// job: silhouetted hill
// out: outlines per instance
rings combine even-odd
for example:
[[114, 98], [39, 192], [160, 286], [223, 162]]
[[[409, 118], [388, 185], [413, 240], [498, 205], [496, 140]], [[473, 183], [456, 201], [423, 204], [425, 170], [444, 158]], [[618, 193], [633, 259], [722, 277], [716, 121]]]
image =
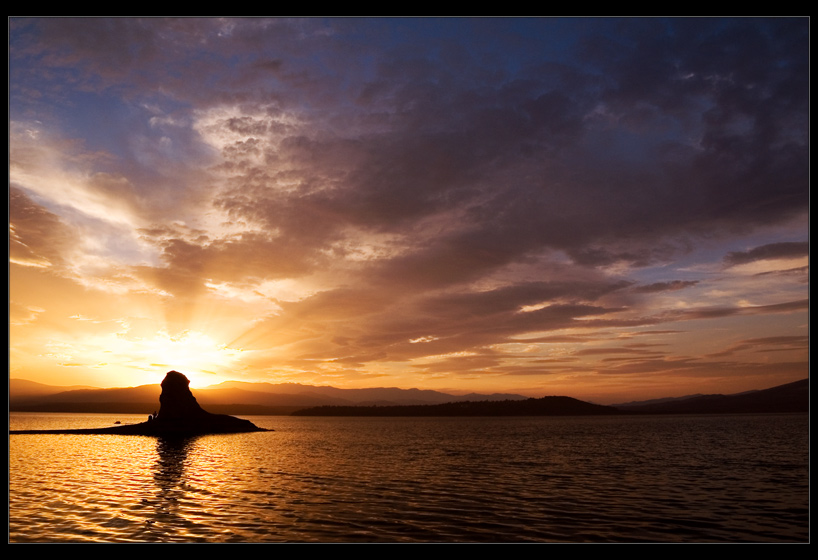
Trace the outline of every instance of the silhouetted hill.
[[[429, 390], [388, 388], [344, 389], [287, 383], [281, 384], [236, 382], [232, 381], [194, 390], [197, 400], [209, 410], [223, 414], [260, 415], [272, 415], [289, 414], [296, 410], [311, 407], [329, 405], [399, 405], [434, 404], [468, 399], [475, 400], [526, 399], [519, 395], [480, 395], [474, 394], [464, 397]], [[158, 385], [148, 385], [128, 388], [94, 389], [85, 388], [68, 390], [64, 387], [52, 387], [23, 380], [10, 380], [9, 391], [9, 411], [46, 412], [94, 412], [148, 414], [155, 410], [160, 391]]]
[[731, 395], [699, 395], [669, 400], [657, 400], [644, 403], [635, 403], [615, 406], [621, 411], [631, 413], [659, 414], [704, 413], [772, 413], [809, 412], [809, 379], [799, 381], [767, 389]]
[[431, 405], [389, 406], [325, 406], [300, 410], [292, 414], [296, 416], [465, 416], [557, 416], [580, 415], [606, 415], [621, 414], [618, 410], [611, 407], [589, 403], [568, 397], [551, 396], [537, 399], [473, 402], [475, 401], [455, 402]]
[[[497, 394], [487, 395], [474, 394], [458, 396], [436, 391], [392, 388], [344, 389], [287, 383], [281, 384], [236, 382], [230, 381], [194, 391], [199, 402], [215, 413], [237, 415], [281, 415], [308, 408], [325, 407], [377, 407], [382, 416], [392, 407], [448, 405], [436, 413], [449, 415], [455, 403], [470, 403], [460, 408], [461, 412], [470, 414], [480, 408], [480, 403], [498, 403], [487, 415], [494, 415], [504, 409], [503, 415], [538, 415], [532, 399], [518, 395]], [[25, 380], [11, 379], [9, 383], [9, 410], [36, 412], [87, 412], [149, 414], [155, 411], [160, 391], [159, 385], [104, 389], [49, 386]], [[763, 390], [733, 395], [699, 395], [678, 399], [658, 399], [650, 402], [632, 403], [607, 407], [634, 414], [699, 413], [807, 412], [809, 408], [809, 382], [805, 380]], [[548, 399], [570, 399], [570, 397], [544, 397]], [[405, 409], [402, 414], [416, 414]], [[421, 409], [422, 414], [427, 414], [429, 409]], [[512, 407], [523, 412], [511, 412]]]
[[314, 386], [291, 383], [273, 384], [230, 381], [207, 387], [203, 391], [218, 391], [227, 389], [242, 390], [280, 395], [289, 395], [291, 400], [303, 400], [322, 401], [315, 404], [326, 404], [389, 405], [438, 404], [461, 401], [508, 400], [523, 400], [528, 397], [514, 394], [492, 394], [488, 395], [472, 393], [460, 396], [432, 390], [413, 389], [403, 389], [392, 387], [353, 389], [344, 389], [328, 386]]
[[40, 383], [23, 379], [9, 379], [9, 392], [17, 398], [34, 398], [66, 391], [92, 389], [96, 388], [89, 386], [54, 386]]
[[67, 390], [63, 387], [53, 387], [39, 384], [33, 392], [31, 382], [23, 380], [11, 380], [9, 388], [9, 410], [31, 412], [94, 412], [148, 414], [156, 409], [161, 390], [159, 385], [146, 385], [137, 387], [108, 389], [86, 388]]

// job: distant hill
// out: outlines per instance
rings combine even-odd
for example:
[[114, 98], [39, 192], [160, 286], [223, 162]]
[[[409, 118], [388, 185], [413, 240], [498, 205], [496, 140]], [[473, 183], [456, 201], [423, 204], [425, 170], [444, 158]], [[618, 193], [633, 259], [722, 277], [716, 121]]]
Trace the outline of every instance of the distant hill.
[[323, 404], [389, 405], [438, 404], [447, 402], [471, 400], [481, 401], [488, 400], [523, 400], [528, 397], [514, 394], [473, 394], [459, 396], [432, 390], [389, 388], [391, 387], [355, 389], [344, 389], [328, 386], [315, 386], [292, 383], [275, 384], [229, 381], [200, 390], [204, 394], [218, 395], [217, 391], [240, 390], [285, 396], [292, 401], [319, 401]]
[[675, 399], [660, 399], [638, 403], [630, 403], [614, 406], [623, 412], [647, 414], [720, 413], [759, 413], [782, 412], [809, 412], [809, 380], [805, 379], [767, 389], [730, 395], [715, 394], [707, 395], [696, 395]]
[[[287, 414], [303, 408], [328, 405], [402, 405], [435, 404], [465, 400], [525, 400], [525, 396], [508, 394], [459, 396], [431, 390], [387, 388], [347, 389], [286, 383], [282, 384], [236, 382], [232, 381], [192, 391], [201, 406], [210, 412], [235, 415], [272, 415]], [[9, 410], [35, 412], [91, 412], [149, 414], [158, 408], [161, 389], [160, 384], [111, 389], [54, 387], [13, 378], [9, 384]]]
[[431, 405], [401, 406], [324, 406], [300, 410], [293, 414], [301, 416], [549, 416], [572, 415], [639, 414], [687, 414], [691, 413], [710, 414], [733, 413], [785, 413], [809, 411], [809, 383], [806, 379], [800, 381], [767, 389], [732, 395], [697, 395], [679, 399], [657, 399], [649, 402], [615, 406], [602, 406], [581, 401], [568, 397], [547, 397], [514, 401], [474, 402], [462, 402]]
[[12, 379], [9, 384], [9, 411], [26, 412], [94, 412], [148, 414], [158, 409], [161, 388], [158, 384], [127, 388], [104, 389], [94, 388], [74, 388], [50, 386], [31, 382], [26, 380]]
[[88, 386], [53, 386], [23, 379], [9, 379], [9, 388], [10, 394], [14, 394], [18, 398], [35, 398], [40, 396], [52, 394], [65, 391], [89, 389], [94, 389], [94, 387]]
[[456, 402], [432, 405], [388, 406], [324, 406], [300, 410], [292, 414], [296, 416], [416, 416], [556, 416], [581, 415], [607, 415], [622, 414], [618, 410], [607, 406], [592, 404], [568, 397], [552, 396], [537, 399], [531, 398], [524, 400], [484, 401], [478, 402], [474, 401]]
[[[192, 391], [200, 405], [210, 412], [234, 415], [285, 415], [306, 409], [322, 409], [309, 414], [358, 415], [490, 415], [608, 414], [612, 411], [635, 414], [809, 412], [809, 381], [805, 380], [768, 389], [732, 395], [697, 395], [676, 399], [663, 399], [604, 407], [567, 397], [546, 397], [535, 399], [513, 394], [472, 394], [459, 396], [431, 390], [387, 388], [349, 389], [293, 384], [248, 383], [231, 381]], [[57, 387], [12, 378], [9, 382], [9, 412], [83, 412], [149, 414], [158, 409], [161, 387], [157, 384], [126, 388]]]

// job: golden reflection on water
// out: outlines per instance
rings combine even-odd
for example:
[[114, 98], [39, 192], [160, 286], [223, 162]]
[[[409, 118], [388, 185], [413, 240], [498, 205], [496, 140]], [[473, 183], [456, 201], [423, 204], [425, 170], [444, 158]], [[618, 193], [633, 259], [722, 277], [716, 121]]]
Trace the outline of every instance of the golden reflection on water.
[[177, 517], [181, 503], [185, 501], [184, 474], [188, 451], [193, 442], [188, 439], [169, 439], [159, 438], [156, 442], [156, 459], [153, 469], [153, 478], [155, 483], [156, 495], [153, 505], [155, 510], [152, 522], [164, 523]]
[[[315, 419], [274, 417], [264, 420], [275, 432], [177, 439], [107, 435], [15, 435], [9, 438], [9, 542], [540, 542], [592, 542], [642, 540], [667, 542], [798, 541], [808, 536], [808, 418], [794, 417], [745, 418], [521, 419]], [[48, 429], [70, 418], [33, 418]], [[101, 419], [77, 417], [76, 428]]]

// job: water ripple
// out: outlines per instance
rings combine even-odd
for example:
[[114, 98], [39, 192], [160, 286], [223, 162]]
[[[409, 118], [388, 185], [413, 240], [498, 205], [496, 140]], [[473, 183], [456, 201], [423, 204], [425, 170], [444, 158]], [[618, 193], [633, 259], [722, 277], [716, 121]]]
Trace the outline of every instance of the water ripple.
[[254, 418], [254, 423], [269, 423], [277, 431], [176, 441], [114, 436], [16, 435], [10, 438], [9, 542], [805, 542], [808, 538], [808, 419], [805, 415], [600, 419], [321, 419], [274, 417]]

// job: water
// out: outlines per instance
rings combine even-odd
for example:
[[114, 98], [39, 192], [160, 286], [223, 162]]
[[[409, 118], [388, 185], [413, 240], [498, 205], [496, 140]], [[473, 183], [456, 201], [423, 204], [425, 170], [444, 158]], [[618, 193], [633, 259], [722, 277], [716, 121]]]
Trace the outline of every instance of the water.
[[[178, 442], [139, 436], [91, 435], [9, 435], [9, 542], [499, 542], [809, 542], [809, 419], [807, 415], [725, 415], [695, 416], [524, 418], [366, 418], [246, 417], [273, 432], [204, 436]], [[142, 416], [12, 413], [9, 429], [81, 428], [143, 421]]]

